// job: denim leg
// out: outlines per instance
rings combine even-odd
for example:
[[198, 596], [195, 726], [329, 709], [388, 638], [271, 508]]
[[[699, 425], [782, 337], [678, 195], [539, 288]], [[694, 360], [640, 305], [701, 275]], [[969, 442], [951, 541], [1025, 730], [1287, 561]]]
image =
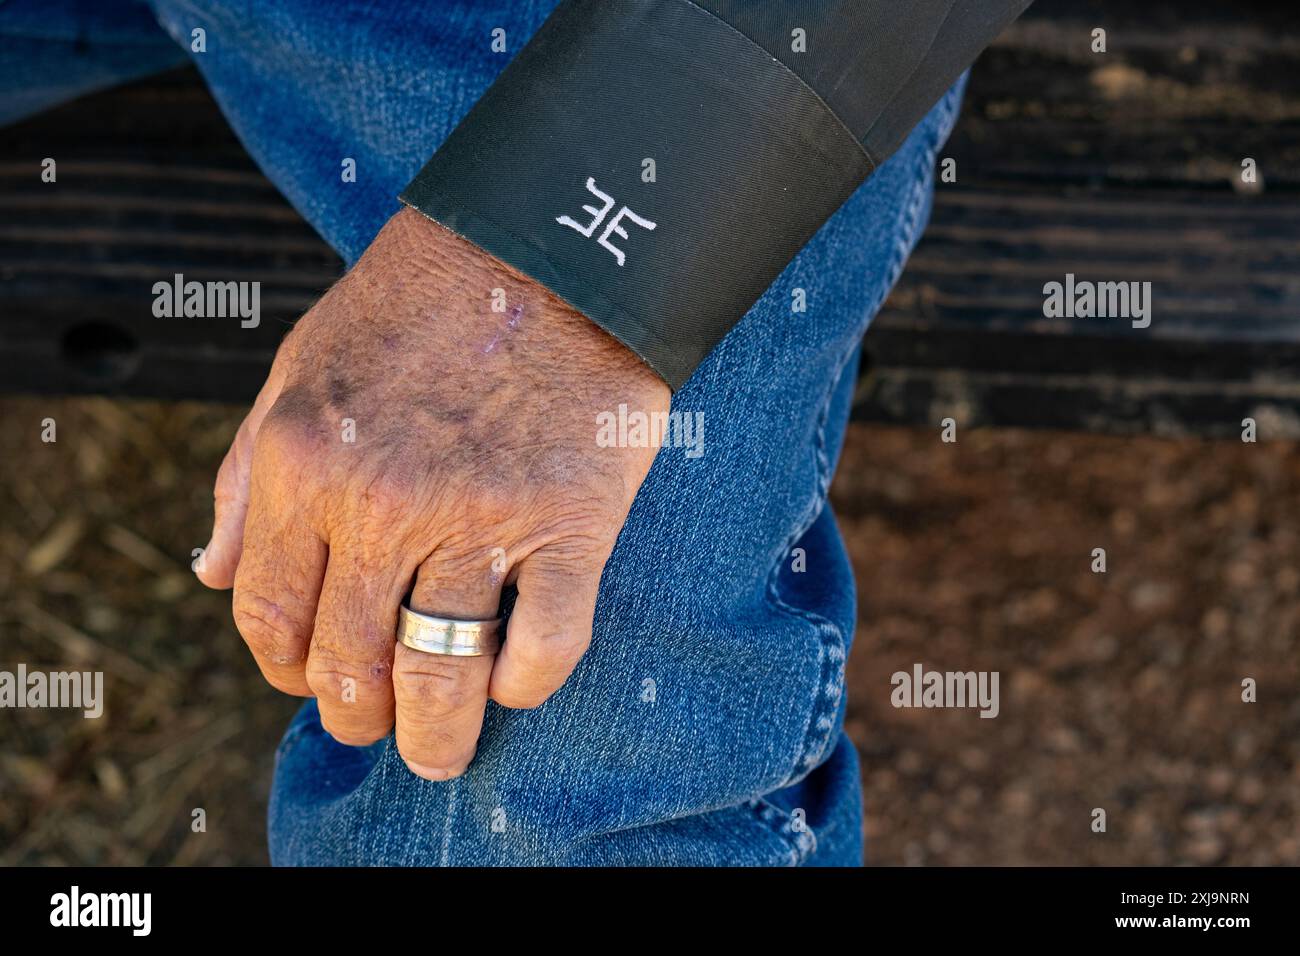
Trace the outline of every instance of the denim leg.
[[186, 62], [186, 54], [163, 32], [149, 7], [141, 0], [0, 0], [0, 127], [93, 91], [152, 74]]
[[[825, 498], [846, 426], [861, 335], [903, 267], [928, 215], [935, 158], [959, 107], [961, 82], [942, 99], [899, 151], [827, 223], [673, 399], [674, 410], [704, 415], [704, 454], [668, 447], [657, 456], [603, 576], [591, 648], [564, 687], [539, 709], [516, 712], [489, 704], [477, 757], [463, 778], [426, 782], [407, 771], [390, 739], [365, 749], [340, 746], [322, 732], [313, 703], [303, 706], [279, 747], [269, 818], [272, 860], [279, 864], [856, 864], [861, 859], [861, 792], [854, 749], [843, 732], [843, 673], [856, 615], [849, 562]], [[492, 30], [505, 28], [509, 52], [517, 51], [549, 11], [552, 0], [463, 0], [433, 4], [366, 3], [328, 8], [301, 0], [155, 2], [161, 23], [179, 40], [203, 26], [209, 42], [196, 61], [233, 126], [272, 180], [345, 258], [353, 261], [397, 207], [396, 195], [509, 59], [491, 51]], [[356, 160], [357, 182], [341, 181], [343, 159]], [[807, 311], [793, 310], [800, 289]]]

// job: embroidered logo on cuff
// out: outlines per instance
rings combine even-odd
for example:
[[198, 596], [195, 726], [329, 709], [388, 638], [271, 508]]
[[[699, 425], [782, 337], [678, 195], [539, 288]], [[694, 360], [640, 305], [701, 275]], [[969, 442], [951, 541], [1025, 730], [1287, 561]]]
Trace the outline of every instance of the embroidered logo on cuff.
[[[620, 224], [625, 218], [647, 230], [654, 230], [657, 224], [636, 214], [624, 204], [609, 221], [596, 242], [613, 254], [620, 268], [625, 264], [626, 258], [624, 251], [616, 247], [609, 241], [611, 234], [627, 240], [629, 234]], [[555, 221], [571, 228], [589, 239], [615, 205], [615, 199], [597, 188], [593, 177], [588, 177], [586, 184], [586, 189], [603, 202], [601, 208], [585, 205], [581, 209], [593, 217], [591, 223], [585, 227], [567, 215], [557, 217]]]

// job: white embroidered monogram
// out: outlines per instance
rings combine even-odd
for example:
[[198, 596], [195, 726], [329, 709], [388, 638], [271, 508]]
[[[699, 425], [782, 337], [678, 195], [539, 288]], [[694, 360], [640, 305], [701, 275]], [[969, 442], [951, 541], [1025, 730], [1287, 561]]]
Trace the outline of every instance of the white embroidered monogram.
[[[628, 239], [628, 233], [620, 225], [620, 221], [625, 217], [648, 231], [655, 229], [657, 224], [634, 213], [628, 206], [623, 205], [609, 222], [596, 242], [614, 255], [620, 268], [625, 264], [626, 256], [624, 251], [614, 246], [609, 240], [610, 234], [615, 234], [624, 239]], [[590, 238], [615, 204], [613, 197], [596, 188], [594, 177], [588, 177], [586, 181], [587, 190], [602, 200], [603, 204], [600, 209], [585, 205], [581, 209], [594, 217], [592, 221], [586, 228], [567, 215], [557, 217], [556, 222], [569, 227], [586, 237]]]

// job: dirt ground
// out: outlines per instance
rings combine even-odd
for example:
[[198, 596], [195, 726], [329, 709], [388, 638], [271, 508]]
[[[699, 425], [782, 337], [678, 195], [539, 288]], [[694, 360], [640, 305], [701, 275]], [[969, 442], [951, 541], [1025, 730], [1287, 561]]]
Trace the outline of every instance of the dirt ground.
[[[849, 727], [863, 757], [869, 862], [880, 864], [1300, 864], [1300, 700], [1296, 648], [1300, 625], [1300, 446], [1284, 444], [1131, 439], [1009, 431], [971, 432], [946, 445], [935, 431], [853, 425], [833, 494], [859, 579], [860, 625], [850, 663]], [[189, 554], [207, 540], [212, 475], [241, 416], [237, 409], [208, 405], [15, 398], [0, 400], [0, 667], [109, 670], [107, 720], [86, 720], [56, 710], [6, 710], [0, 728], [0, 864], [256, 864], [266, 862], [263, 821], [273, 745], [296, 705], [265, 686], [229, 622], [228, 596], [203, 591], [188, 571]], [[894, 709], [889, 675], [919, 663], [927, 669], [998, 671], [1001, 713], [983, 720], [972, 710]], [[43, 418], [55, 418], [58, 442], [39, 442]], [[1106, 548], [1107, 573], [1092, 573], [1093, 548]], [[1244, 678], [1257, 681], [1257, 703], [1241, 701]], [[1092, 832], [1095, 808], [1106, 810], [1106, 833]], [[202, 808], [207, 831], [193, 833], [191, 819]]]
[[[1297, 660], [1300, 612], [1300, 448], [1292, 444], [1186, 441], [1007, 431], [974, 432], [944, 446], [937, 431], [854, 426], [834, 487], [834, 498], [854, 559], [859, 588], [859, 630], [849, 662], [850, 731], [863, 754], [869, 860], [884, 864], [1300, 864], [1300, 701]], [[889, 675], [917, 663], [932, 671], [998, 670], [1002, 708], [996, 719], [980, 719], [974, 711], [894, 709]], [[1107, 573], [1092, 573], [1093, 548], [1105, 548]], [[1242, 702], [1244, 678], [1257, 681], [1257, 703]], [[1095, 808], [1106, 810], [1106, 833], [1091, 830]]]

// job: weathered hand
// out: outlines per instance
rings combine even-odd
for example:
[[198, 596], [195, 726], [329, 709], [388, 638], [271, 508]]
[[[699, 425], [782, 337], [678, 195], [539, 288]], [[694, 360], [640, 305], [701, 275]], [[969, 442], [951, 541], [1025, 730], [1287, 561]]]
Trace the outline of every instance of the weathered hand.
[[[344, 744], [371, 744], [396, 727], [397, 746], [413, 772], [433, 780], [462, 774], [473, 757], [488, 697], [510, 707], [536, 707], [560, 687], [588, 646], [600, 574], [656, 450], [597, 446], [597, 415], [623, 404], [650, 413], [668, 411], [669, 389], [636, 355], [537, 284], [411, 210], [394, 215], [355, 267], [304, 316], [284, 342], [265, 386], [240, 429], [216, 479], [216, 524], [199, 573], [208, 587], [234, 587], [234, 620], [269, 682], [287, 693], [317, 697], [324, 728]], [[411, 608], [454, 619], [495, 617], [503, 584], [514, 583], [520, 592], [498, 657], [449, 657], [415, 651], [394, 641], [398, 608], [414, 577]]]

